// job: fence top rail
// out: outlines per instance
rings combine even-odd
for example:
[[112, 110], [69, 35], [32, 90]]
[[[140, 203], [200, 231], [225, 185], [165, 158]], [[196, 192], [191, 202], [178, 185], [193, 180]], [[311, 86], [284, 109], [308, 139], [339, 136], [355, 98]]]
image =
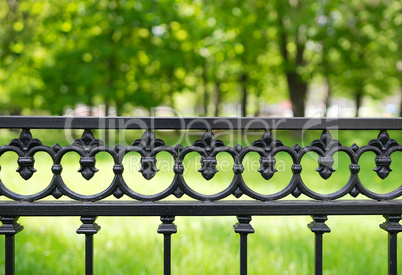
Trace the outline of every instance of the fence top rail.
[[17, 129], [27, 128], [28, 129], [118, 129], [122, 130], [129, 129], [149, 129], [172, 130], [276, 130], [352, 130], [402, 130], [402, 118], [277, 118], [243, 117], [81, 117], [59, 116], [0, 116], [0, 128]]
[[[391, 164], [395, 152], [402, 152], [402, 145], [396, 140], [391, 138], [387, 131], [391, 129], [402, 129], [402, 119], [375, 118], [371, 119], [324, 119], [292, 118], [277, 119], [273, 118], [121, 118], [82, 117], [78, 118], [60, 117], [11, 117], [0, 117], [0, 126], [4, 128], [22, 128], [19, 138], [14, 138], [7, 144], [0, 146], [0, 156], [7, 152], [17, 153], [18, 174], [25, 180], [29, 180], [36, 171], [35, 160], [44, 163], [38, 152], [48, 154], [53, 162], [51, 169], [52, 175], [47, 187], [34, 194], [22, 194], [7, 185], [11, 182], [8, 176], [0, 178], [0, 195], [16, 201], [36, 201], [52, 196], [57, 199], [66, 196], [73, 200], [86, 202], [101, 201], [112, 196], [119, 199], [125, 195], [133, 200], [146, 202], [159, 201], [175, 197], [179, 199], [185, 195], [199, 201], [219, 201], [233, 196], [237, 198], [244, 196], [251, 200], [264, 201], [274, 201], [290, 196], [297, 198], [303, 194], [314, 200], [332, 201], [349, 196], [356, 197], [361, 195], [374, 200], [385, 201], [402, 198], [402, 185], [392, 186], [385, 191], [374, 191], [374, 186], [367, 185], [367, 181], [374, 181], [358, 174], [363, 166], [362, 172], [366, 173], [367, 162], [361, 158], [367, 152], [375, 153], [372, 162], [376, 165], [373, 170], [382, 181], [393, 171]], [[74, 186], [69, 180], [69, 173], [63, 173], [63, 160], [66, 155], [74, 152], [79, 155], [80, 168], [77, 172], [87, 181], [91, 180], [101, 167], [96, 162], [96, 157], [99, 152], [110, 156], [108, 166], [113, 170], [113, 177], [106, 179], [110, 183], [87, 195], [76, 191]], [[71, 137], [67, 145], [62, 147], [57, 143], [51, 146], [44, 144], [30, 133], [30, 128], [43, 129], [52, 129], [75, 128], [83, 130], [81, 138], [75, 139]], [[253, 130], [264, 129], [263, 136], [245, 144], [228, 145], [216, 138], [211, 129], [234, 129]], [[366, 144], [354, 144], [348, 147], [332, 137], [330, 131], [338, 129], [380, 129], [380, 133]], [[161, 139], [157, 139], [152, 129], [168, 129], [185, 130], [189, 129], [208, 130], [203, 135], [196, 133], [200, 138], [192, 143], [168, 145]], [[318, 130], [323, 129], [320, 137], [309, 144], [304, 142], [290, 146], [276, 139], [272, 129]], [[113, 146], [107, 145], [102, 141], [102, 137], [96, 138], [91, 129], [146, 129], [139, 138], [117, 143]], [[307, 182], [317, 180], [312, 177], [302, 175], [302, 171], [314, 169], [324, 181], [329, 179], [333, 173], [345, 173], [344, 184], [333, 185], [337, 188], [329, 193], [323, 190], [312, 189]], [[140, 173], [146, 181], [150, 181], [158, 173], [161, 177], [172, 176], [171, 180], [167, 177], [165, 186], [156, 184], [160, 179], [153, 181], [149, 192], [141, 193], [136, 185], [131, 185], [130, 180]], [[203, 182], [185, 173], [189, 171], [200, 173], [204, 180], [211, 181], [219, 171], [220, 179], [200, 189], [193, 186], [194, 181], [198, 184]], [[259, 187], [281, 181], [276, 175], [290, 175], [288, 183], [272, 192]], [[338, 169], [338, 163], [334, 157], [338, 152], [349, 158], [341, 161], [343, 165], [349, 163], [349, 171]], [[302, 160], [311, 157], [310, 152], [316, 155], [317, 166], [313, 167]], [[290, 162], [284, 163], [280, 153], [288, 154]], [[170, 158], [158, 155], [161, 151], [170, 156]], [[249, 154], [254, 153], [259, 159], [251, 159]], [[217, 157], [223, 152], [227, 158]], [[200, 164], [190, 164], [191, 159]], [[220, 186], [215, 186], [217, 182], [222, 182]], [[255, 181], [259, 186], [250, 184]], [[246, 172], [257, 172], [252, 175]]]
[[210, 203], [189, 201], [181, 202], [140, 202], [126, 201], [118, 202], [114, 201], [92, 202], [53, 201], [35, 202], [20, 202], [0, 201], [0, 216], [261, 216], [259, 215], [278, 216], [319, 215], [401, 215], [402, 200], [386, 201], [382, 202], [378, 201], [362, 200], [345, 200], [329, 202], [317, 201], [304, 201], [284, 200], [267, 202], [255, 201], [223, 201]]

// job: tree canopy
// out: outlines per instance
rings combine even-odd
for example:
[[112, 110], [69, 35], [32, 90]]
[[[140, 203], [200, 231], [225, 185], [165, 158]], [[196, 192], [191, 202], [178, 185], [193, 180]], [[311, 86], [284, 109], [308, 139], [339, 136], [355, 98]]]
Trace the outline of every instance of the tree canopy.
[[402, 3], [396, 0], [333, 1], [291, 0], [286, 1], [240, 0], [197, 1], [181, 0], [158, 1], [98, 0], [62, 0], [54, 2], [35, 0], [9, 0], [0, 2], [0, 113], [19, 114], [27, 110], [60, 114], [80, 103], [90, 106], [104, 104], [107, 108], [114, 106], [119, 114], [126, 114], [138, 107], [146, 109], [163, 105], [176, 108], [185, 97], [184, 105], [199, 115], [220, 115], [225, 103], [240, 104], [242, 116], [259, 114], [262, 106], [290, 99], [294, 116], [304, 116], [308, 89], [313, 81], [326, 83], [329, 96], [346, 96], [356, 101], [357, 113], [363, 97], [379, 98], [396, 92], [398, 85], [402, 86], [402, 64], [401, 41]]

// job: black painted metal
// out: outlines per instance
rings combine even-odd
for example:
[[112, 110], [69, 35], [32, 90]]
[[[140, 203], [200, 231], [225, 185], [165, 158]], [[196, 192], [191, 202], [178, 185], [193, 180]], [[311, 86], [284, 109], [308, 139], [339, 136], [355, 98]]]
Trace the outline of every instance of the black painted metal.
[[[216, 140], [212, 132], [206, 132], [201, 139], [186, 147], [180, 145], [168, 146], [160, 139], [156, 139], [154, 133], [150, 130], [146, 130], [141, 139], [137, 139], [129, 146], [124, 147], [119, 144], [113, 147], [105, 146], [102, 141], [94, 137], [91, 130], [86, 129], [81, 138], [76, 140], [69, 146], [62, 147], [57, 144], [52, 147], [44, 145], [37, 139], [33, 138], [28, 129], [23, 129], [19, 138], [11, 141], [9, 145], [0, 146], [0, 157], [4, 152], [12, 151], [18, 154], [18, 171], [23, 179], [27, 180], [36, 172], [34, 165], [34, 155], [38, 152], [44, 152], [50, 155], [53, 160], [52, 172], [54, 177], [45, 189], [35, 194], [29, 195], [22, 195], [11, 191], [0, 179], [0, 194], [17, 201], [35, 201], [50, 196], [58, 199], [63, 196], [79, 201], [98, 201], [110, 196], [120, 198], [125, 195], [132, 199], [140, 201], [155, 201], [167, 198], [170, 194], [180, 198], [185, 194], [196, 200], [203, 201], [216, 201], [233, 196], [238, 198], [244, 195], [254, 200], [265, 201], [279, 200], [291, 195], [296, 198], [303, 194], [315, 200], [329, 201], [341, 198], [349, 194], [355, 197], [360, 194], [379, 201], [396, 199], [402, 195], [402, 186], [387, 194], [378, 194], [366, 188], [359, 178], [360, 167], [358, 161], [363, 154], [369, 151], [376, 154], [375, 160], [377, 174], [382, 179], [386, 178], [392, 170], [390, 166], [391, 162], [391, 154], [397, 151], [402, 151], [402, 146], [395, 140], [391, 139], [385, 130], [381, 130], [377, 138], [372, 140], [366, 146], [358, 147], [355, 143], [350, 147], [342, 146], [340, 142], [332, 138], [329, 130], [323, 130], [321, 137], [305, 147], [301, 147], [297, 144], [292, 147], [284, 146], [282, 142], [275, 139], [270, 131], [265, 132], [260, 139], [243, 148], [240, 144], [233, 147], [226, 146], [222, 141]], [[86, 180], [90, 180], [98, 170], [95, 166], [95, 155], [100, 152], [105, 152], [111, 155], [114, 161], [113, 171], [115, 175], [114, 179], [106, 189], [94, 195], [85, 195], [76, 193], [66, 185], [61, 174], [62, 170], [61, 160], [65, 154], [72, 151], [81, 155], [79, 171]], [[159, 193], [151, 195], [140, 194], [129, 187], [126, 183], [123, 176], [124, 166], [122, 162], [125, 155], [130, 152], [138, 152], [141, 156], [141, 172], [145, 179], [151, 180], [158, 171], [156, 167], [156, 155], [163, 151], [171, 154], [175, 162], [172, 166], [175, 176], [169, 187]], [[190, 152], [196, 152], [200, 154], [202, 167], [199, 171], [206, 180], [211, 180], [218, 171], [216, 167], [217, 163], [216, 156], [223, 151], [230, 154], [234, 159], [233, 177], [228, 187], [219, 193], [208, 195], [197, 192], [188, 185], [183, 175], [184, 169], [183, 160]], [[350, 178], [341, 189], [330, 194], [322, 194], [315, 192], [307, 187], [300, 174], [302, 170], [301, 159], [309, 152], [315, 152], [318, 156], [318, 166], [316, 170], [323, 179], [328, 179], [335, 170], [332, 166], [334, 162], [333, 155], [338, 152], [345, 152], [350, 158]], [[248, 186], [244, 180], [242, 174], [244, 170], [243, 161], [247, 154], [256, 151], [260, 156], [260, 171], [262, 178], [262, 182], [270, 180], [277, 171], [275, 167], [275, 155], [281, 152], [287, 153], [293, 160], [292, 170], [293, 176], [285, 188], [273, 194], [263, 194], [255, 191]]]
[[15, 274], [15, 236], [13, 235], [5, 235], [5, 274], [8, 275]]
[[240, 237], [240, 274], [242, 275], [246, 275], [247, 273], [247, 235], [255, 232], [251, 225], [249, 224], [251, 221], [251, 216], [239, 216], [237, 217], [238, 221], [239, 222], [234, 225], [234, 229], [236, 233], [239, 233]]
[[[155, 118], [109, 117], [105, 118], [83, 117], [0, 117], [0, 128], [22, 129], [19, 138], [14, 139], [7, 145], [0, 146], [0, 156], [7, 152], [17, 153], [18, 174], [26, 181], [35, 174], [35, 156], [39, 151], [48, 154], [53, 162], [52, 169], [53, 177], [47, 187], [35, 194], [29, 195], [19, 194], [8, 189], [6, 179], [0, 179], [0, 195], [12, 200], [0, 201], [0, 221], [4, 222], [0, 229], [0, 234], [6, 235], [6, 274], [14, 274], [14, 237], [22, 228], [16, 221], [18, 216], [81, 216], [82, 225], [76, 232], [86, 236], [86, 274], [93, 274], [93, 236], [101, 229], [95, 222], [97, 216], [160, 216], [162, 223], [158, 229], [158, 233], [164, 234], [164, 274], [171, 274], [171, 234], [177, 233], [177, 229], [173, 222], [175, 216], [239, 216], [234, 231], [240, 234], [240, 273], [247, 274], [247, 234], [255, 232], [250, 224], [251, 216], [263, 215], [272, 216], [311, 215], [314, 221], [308, 225], [315, 234], [316, 257], [316, 274], [322, 274], [322, 235], [330, 230], [325, 224], [327, 215], [385, 215], [387, 221], [380, 226], [389, 233], [389, 274], [396, 274], [396, 253], [397, 233], [402, 231], [399, 221], [402, 213], [402, 185], [387, 194], [380, 194], [368, 189], [359, 177], [360, 169], [359, 159], [367, 152], [374, 153], [375, 171], [380, 179], [385, 179], [392, 172], [391, 165], [393, 153], [402, 151], [402, 146], [388, 135], [387, 130], [402, 130], [402, 118], [382, 119], [328, 119], [288, 118]], [[96, 154], [104, 152], [112, 156], [114, 177], [107, 188], [97, 194], [87, 195], [76, 193], [63, 181], [61, 160], [69, 152], [79, 153], [80, 174], [88, 181], [99, 171], [96, 166]], [[173, 179], [167, 188], [159, 193], [146, 195], [137, 192], [125, 183], [123, 157], [130, 152], [137, 152], [141, 157], [141, 167], [139, 171], [146, 180], [151, 180], [159, 171], [156, 166], [158, 153], [166, 152], [173, 157], [172, 169]], [[225, 152], [233, 158], [233, 175], [225, 189], [215, 194], [204, 194], [196, 191], [185, 181], [183, 160], [194, 152], [201, 156], [201, 167], [199, 171], [205, 180], [210, 180], [220, 171], [216, 155]], [[303, 159], [310, 151], [318, 155], [316, 172], [325, 180], [335, 173], [333, 156], [341, 151], [350, 158], [350, 177], [339, 190], [329, 194], [318, 193], [308, 188], [301, 175]], [[259, 162], [260, 184], [270, 184], [278, 171], [276, 164], [276, 155], [280, 153], [289, 155], [293, 162], [291, 169], [291, 179], [283, 189], [273, 193], [262, 193], [252, 189], [246, 182], [244, 160], [249, 153], [257, 153], [260, 158]], [[52, 146], [46, 145], [32, 135], [29, 129], [82, 129], [83, 135], [64, 148], [58, 144]], [[93, 129], [143, 129], [143, 135], [127, 146], [107, 146], [93, 135]], [[167, 145], [153, 133], [154, 129], [181, 130], [205, 130], [204, 134], [191, 145]], [[297, 145], [289, 146], [274, 137], [272, 130], [322, 130], [322, 135], [308, 145]], [[379, 135], [364, 145], [344, 146], [330, 135], [332, 130], [379, 130]], [[264, 131], [261, 137], [244, 147], [240, 145], [228, 146], [215, 137], [213, 130]], [[47, 197], [71, 199], [68, 201], [41, 201]], [[354, 199], [338, 200], [350, 195]], [[104, 200], [112, 196], [119, 200]], [[297, 199], [302, 195], [310, 200]], [[283, 200], [292, 196], [296, 200]], [[246, 200], [236, 200], [241, 197]]]
[[2, 226], [0, 228], [0, 235], [5, 235], [5, 275], [11, 275], [15, 274], [15, 234], [23, 230], [23, 226], [16, 222], [20, 217], [15, 217], [1, 216], [0, 221], [2, 222]]
[[166, 217], [161, 217], [162, 224], [159, 225], [157, 232], [164, 235], [164, 275], [170, 275], [171, 273], [171, 235], [177, 233], [177, 228], [175, 224], [173, 223], [175, 219], [176, 218], [172, 216], [168, 216]]
[[20, 202], [0, 201], [0, 216], [11, 216], [13, 213], [18, 216], [79, 216], [83, 215], [90, 216], [281, 216], [336, 215], [399, 215], [402, 211], [402, 201], [398, 200], [391, 201], [349, 200], [342, 200], [329, 202], [319, 201], [293, 200], [291, 201], [274, 201], [270, 202], [250, 201], [226, 201], [214, 202], [170, 201], [152, 202], [114, 201], [92, 202], [74, 202], [68, 201], [60, 202], [54, 201], [32, 202]]
[[96, 223], [95, 222], [97, 218], [98, 217], [90, 216], [82, 216], [81, 220], [83, 224], [76, 230], [77, 234], [85, 234], [85, 274], [88, 275], [92, 275], [93, 273], [93, 261], [94, 257], [93, 238], [94, 234], [95, 234], [102, 228]]
[[327, 219], [327, 217], [325, 216], [312, 216], [313, 220], [313, 222], [309, 223], [308, 226], [313, 233], [315, 233], [315, 274], [318, 275], [322, 275], [323, 261], [323, 235], [324, 233], [328, 233], [331, 231], [329, 227], [324, 223]]
[[42, 116], [38, 117], [16, 116], [0, 116], [0, 128], [17, 129], [27, 128], [28, 129], [144, 129], [149, 129], [188, 130], [192, 129], [197, 130], [236, 130], [240, 129], [253, 130], [308, 130], [322, 130], [326, 129], [347, 130], [400, 130], [402, 127], [402, 118], [267, 118], [253, 117], [255, 118], [241, 117], [237, 118], [231, 117], [128, 117], [60, 117], [54, 116], [50, 117]]
[[395, 216], [393, 216], [385, 215], [386, 222], [380, 224], [380, 228], [388, 232], [388, 274], [397, 275], [397, 234], [402, 231], [402, 225], [400, 224], [399, 223], [402, 218], [401, 215]]

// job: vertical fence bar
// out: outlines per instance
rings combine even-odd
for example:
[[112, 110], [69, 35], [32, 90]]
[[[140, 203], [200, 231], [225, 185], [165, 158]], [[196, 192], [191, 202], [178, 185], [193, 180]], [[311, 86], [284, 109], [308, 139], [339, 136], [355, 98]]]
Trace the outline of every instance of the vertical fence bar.
[[328, 233], [331, 231], [329, 227], [325, 224], [326, 219], [327, 221], [327, 216], [312, 216], [313, 222], [312, 222], [308, 224], [308, 228], [314, 233], [315, 233], [315, 274], [318, 275], [322, 275], [323, 263], [323, 235], [324, 233]]
[[15, 235], [5, 235], [5, 273], [6, 275], [11, 274], [15, 274]]
[[397, 275], [397, 234], [402, 231], [402, 225], [398, 223], [402, 219], [401, 215], [397, 216], [395, 216], [383, 215], [386, 220], [384, 223], [380, 224], [380, 228], [388, 232], [388, 274], [393, 275]]
[[94, 251], [93, 244], [93, 235], [97, 233], [101, 228], [97, 223], [95, 223], [97, 217], [83, 217], [85, 216], [81, 217], [81, 221], [83, 224], [76, 230], [77, 234], [85, 234], [85, 274], [88, 275], [92, 275], [93, 273], [93, 259], [94, 259], [93, 255]]
[[252, 226], [249, 224], [251, 220], [251, 216], [239, 216], [237, 217], [238, 221], [234, 226], [235, 233], [239, 233], [240, 237], [240, 274], [242, 275], [246, 275], [247, 273], [247, 235], [255, 232]]
[[0, 235], [5, 235], [5, 275], [15, 275], [15, 234], [23, 230], [23, 226], [16, 222], [20, 217], [1, 217], [0, 220], [2, 222], [2, 226], [0, 226]]
[[173, 223], [175, 219], [175, 217], [171, 216], [167, 216], [165, 217], [161, 217], [162, 224], [159, 225], [157, 232], [160, 234], [164, 234], [164, 275], [170, 275], [171, 273], [171, 235], [177, 233], [177, 226]]

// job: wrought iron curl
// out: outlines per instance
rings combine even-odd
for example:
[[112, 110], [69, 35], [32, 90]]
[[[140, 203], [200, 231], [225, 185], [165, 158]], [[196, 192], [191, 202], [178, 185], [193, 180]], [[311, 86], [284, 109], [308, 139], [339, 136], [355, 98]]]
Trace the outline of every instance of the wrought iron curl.
[[[224, 199], [232, 195], [238, 198], [245, 195], [252, 199], [264, 201], [278, 200], [286, 197], [290, 194], [297, 198], [302, 194], [317, 200], [334, 200], [349, 194], [355, 197], [360, 194], [376, 200], [389, 200], [402, 196], [402, 186], [386, 194], [378, 194], [369, 190], [360, 182], [359, 175], [360, 170], [359, 159], [366, 152], [370, 151], [376, 154], [375, 160], [376, 166], [374, 170], [381, 179], [385, 179], [392, 170], [390, 167], [392, 154], [397, 151], [402, 151], [402, 146], [395, 140], [390, 138], [386, 130], [382, 130], [376, 139], [371, 140], [367, 145], [360, 147], [354, 144], [350, 147], [343, 146], [338, 140], [333, 139], [329, 131], [325, 129], [319, 139], [313, 141], [310, 145], [302, 147], [298, 145], [291, 147], [286, 146], [280, 141], [275, 139], [271, 131], [264, 132], [262, 138], [243, 148], [240, 144], [232, 147], [227, 146], [221, 141], [216, 139], [211, 131], [206, 132], [201, 139], [186, 147], [180, 145], [168, 146], [160, 139], [156, 139], [155, 134], [149, 129], [145, 131], [141, 139], [136, 139], [129, 147], [118, 144], [113, 147], [105, 146], [101, 140], [95, 138], [90, 129], [85, 129], [81, 138], [76, 140], [70, 145], [63, 147], [56, 143], [53, 147], [45, 145], [38, 139], [32, 137], [29, 129], [22, 129], [20, 137], [12, 140], [9, 145], [0, 146], [0, 156], [9, 151], [17, 153], [19, 166], [17, 171], [26, 181], [35, 173], [34, 162], [34, 155], [38, 152], [44, 152], [50, 156], [53, 161], [52, 170], [53, 178], [46, 188], [35, 194], [29, 195], [23, 195], [12, 192], [0, 179], [0, 194], [17, 201], [35, 201], [50, 196], [58, 199], [63, 196], [79, 201], [98, 201], [112, 195], [120, 199], [124, 194], [135, 200], [144, 201], [154, 201], [164, 199], [171, 195], [180, 198], [185, 194], [196, 200], [205, 201], [212, 201]], [[79, 194], [70, 189], [63, 181], [61, 160], [69, 152], [79, 153], [81, 166], [79, 171], [85, 179], [90, 180], [97, 171], [95, 157], [97, 153], [106, 152], [112, 157], [114, 162], [113, 167], [114, 178], [106, 189], [94, 195], [85, 195]], [[158, 152], [168, 152], [173, 158], [172, 169], [174, 177], [169, 187], [157, 194], [146, 195], [135, 192], [125, 183], [123, 175], [124, 170], [123, 157], [130, 152], [137, 152], [141, 157], [141, 167], [139, 171], [147, 181], [152, 179], [158, 171], [156, 165]], [[216, 157], [220, 152], [225, 152], [231, 155], [234, 161], [232, 169], [233, 177], [228, 186], [222, 191], [216, 194], [210, 195], [201, 194], [189, 187], [183, 177], [184, 169], [183, 160], [190, 152], [195, 152], [201, 155], [201, 167], [199, 171], [206, 180], [211, 180], [218, 171]], [[306, 152], [314, 152], [318, 154], [318, 166], [316, 170], [323, 179], [327, 179], [335, 172], [333, 156], [340, 151], [346, 153], [350, 159], [349, 171], [351, 176], [341, 189], [331, 194], [319, 194], [306, 187], [301, 176], [302, 168], [301, 161]], [[246, 155], [252, 151], [260, 155], [260, 166], [258, 170], [262, 177], [261, 184], [269, 184], [277, 171], [276, 166], [276, 155], [280, 152], [286, 152], [292, 159], [292, 176], [285, 188], [273, 194], [261, 194], [251, 189], [245, 182], [243, 178], [244, 167], [243, 162]]]

